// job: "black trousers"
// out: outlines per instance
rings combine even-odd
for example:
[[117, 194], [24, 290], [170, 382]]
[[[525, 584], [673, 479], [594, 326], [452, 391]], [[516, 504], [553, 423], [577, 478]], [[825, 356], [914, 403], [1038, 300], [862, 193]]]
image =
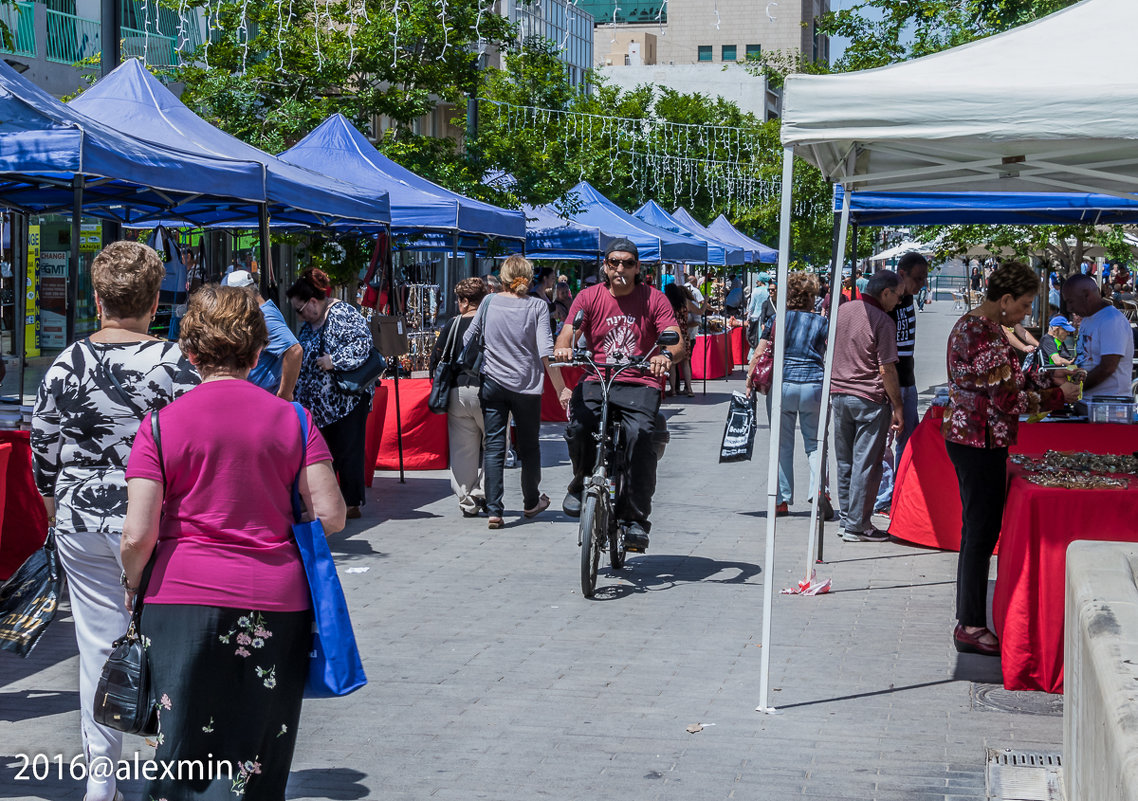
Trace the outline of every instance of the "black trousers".
[[[630, 466], [628, 491], [615, 509], [618, 520], [639, 522], [648, 532], [652, 498], [655, 490], [657, 461], [653, 437], [661, 396], [656, 387], [615, 382], [610, 393], [610, 402], [624, 428], [626, 444], [626, 463]], [[575, 387], [570, 403], [570, 422], [564, 431], [574, 472], [571, 490], [581, 489], [586, 476], [592, 472], [596, 458], [596, 442], [592, 435], [600, 427], [602, 400], [601, 386], [598, 381], [582, 381]]]
[[354, 409], [345, 416], [319, 429], [333, 457], [333, 469], [337, 474], [342, 495], [347, 506], [361, 506], [365, 499], [365, 446], [366, 424], [371, 405], [370, 398], [364, 396]]
[[962, 626], [987, 627], [987, 583], [991, 557], [999, 536], [1006, 498], [1006, 476], [1007, 448], [973, 448], [948, 441], [945, 446], [956, 471], [962, 504], [962, 525], [957, 577], [957, 619]]
[[504, 468], [508, 439], [508, 421], [512, 412], [516, 434], [516, 452], [521, 465], [520, 475], [524, 508], [531, 509], [537, 506], [540, 498], [541, 462], [540, 441], [541, 394], [523, 394], [505, 388], [488, 376], [484, 376], [479, 394], [485, 427], [484, 468], [487, 511], [492, 516], [502, 516], [504, 509]]

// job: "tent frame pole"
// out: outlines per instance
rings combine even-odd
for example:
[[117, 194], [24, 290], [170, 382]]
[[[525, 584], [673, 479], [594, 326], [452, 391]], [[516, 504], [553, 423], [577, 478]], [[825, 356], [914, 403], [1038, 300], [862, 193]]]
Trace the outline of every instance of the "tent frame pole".
[[76, 333], [78, 297], [80, 246], [84, 180], [83, 175], [77, 175], [73, 181], [74, 195], [71, 223], [70, 257], [67, 274], [65, 343], [69, 345], [75, 341]]
[[815, 536], [808, 537], [808, 545], [804, 581], [809, 583], [813, 577], [814, 566], [822, 557], [822, 531], [825, 526], [820, 514], [821, 500], [825, 491], [822, 478], [825, 474], [828, 461], [827, 447], [831, 405], [830, 398], [834, 354], [837, 340], [837, 321], [841, 300], [840, 283], [850, 225], [851, 192], [843, 188], [843, 203], [837, 226], [836, 246], [831, 268], [829, 317], [822, 389], [822, 406], [815, 453], [815, 463], [811, 465], [811, 497], [815, 499], [811, 512], [809, 531], [814, 532]]
[[260, 203], [258, 207], [258, 229], [260, 257], [260, 293], [264, 299], [272, 297], [270, 291], [272, 270], [271, 259], [271, 246], [268, 208], [267, 203]]
[[28, 257], [29, 219], [28, 214], [16, 212], [9, 216], [10, 243], [12, 250], [12, 263], [16, 294], [15, 301], [13, 343], [16, 360], [17, 398], [20, 405], [24, 404], [24, 375], [26, 364], [26, 332], [29, 288], [34, 291], [34, 286], [29, 286], [29, 261]]
[[769, 703], [772, 608], [774, 596], [776, 511], [778, 488], [778, 466], [781, 426], [776, 423], [781, 419], [783, 374], [785, 355], [786, 285], [791, 244], [791, 219], [794, 155], [792, 147], [783, 151], [783, 164], [777, 285], [783, 289], [777, 293], [775, 325], [777, 333], [773, 343], [774, 351], [771, 396], [770, 431], [767, 476], [766, 541], [763, 565], [764, 577], [764, 594], [761, 641], [760, 703], [756, 711], [769, 714], [778, 713]]

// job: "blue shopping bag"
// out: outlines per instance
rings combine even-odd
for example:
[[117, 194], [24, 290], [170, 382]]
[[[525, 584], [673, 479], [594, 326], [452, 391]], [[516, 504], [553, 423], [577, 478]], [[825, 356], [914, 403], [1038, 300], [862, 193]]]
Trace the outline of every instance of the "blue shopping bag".
[[[309, 585], [313, 611], [313, 642], [304, 696], [310, 698], [343, 696], [355, 691], [367, 683], [351, 623], [346, 601], [322, 525], [319, 520], [303, 522], [298, 473], [292, 488], [292, 501], [294, 520], [292, 530], [301, 555]], [[294, 407], [300, 420], [303, 446], [306, 455], [308, 433], [308, 421], [303, 407], [294, 401]], [[300, 470], [305, 469], [306, 459], [302, 459]]]

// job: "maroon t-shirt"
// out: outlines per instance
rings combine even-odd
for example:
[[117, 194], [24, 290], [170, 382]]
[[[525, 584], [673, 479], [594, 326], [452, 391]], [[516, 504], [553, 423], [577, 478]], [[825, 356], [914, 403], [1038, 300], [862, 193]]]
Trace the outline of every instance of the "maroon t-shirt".
[[[620, 298], [614, 297], [607, 286], [598, 284], [584, 290], [575, 297], [567, 319], [574, 320], [578, 310], [584, 310], [585, 316], [581, 329], [585, 334], [586, 348], [593, 352], [595, 361], [599, 364], [608, 362], [611, 354], [618, 352], [627, 356], [638, 356], [648, 353], [654, 346], [661, 332], [670, 327], [679, 327], [674, 311], [662, 292], [642, 284], [636, 285], [631, 293]], [[652, 386], [662, 391], [664, 386], [664, 377], [657, 378], [645, 370], [630, 368], [620, 374], [617, 381]], [[585, 380], [597, 380], [593, 375]]]

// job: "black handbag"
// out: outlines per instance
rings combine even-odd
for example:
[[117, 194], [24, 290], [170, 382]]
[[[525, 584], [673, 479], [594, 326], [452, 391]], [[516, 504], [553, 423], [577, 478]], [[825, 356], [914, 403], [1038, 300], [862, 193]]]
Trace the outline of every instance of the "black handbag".
[[0, 650], [10, 651], [25, 657], [31, 652], [55, 616], [62, 589], [63, 580], [55, 538], [54, 529], [50, 529], [42, 548], [32, 554], [0, 589]]
[[[93, 714], [95, 722], [128, 734], [155, 735], [158, 731], [158, 704], [151, 685], [147, 650], [149, 641], [139, 633], [143, 598], [154, 562], [153, 554], [143, 573], [133, 607], [131, 619], [125, 634], [113, 642], [111, 652], [102, 670], [95, 696]], [[151, 412], [151, 426], [164, 485], [166, 481], [157, 410]]]
[[446, 414], [448, 408], [450, 392], [454, 385], [459, 369], [455, 359], [454, 348], [457, 332], [459, 327], [458, 318], [454, 318], [443, 350], [442, 357], [436, 367], [432, 379], [432, 386], [427, 402], [428, 409], [432, 412], [440, 414]]
[[465, 343], [457, 359], [459, 368], [472, 375], [480, 375], [483, 361], [484, 348], [485, 325], [488, 308], [493, 295], [487, 295], [481, 302], [474, 322], [478, 324], [478, 334]]
[[[343, 392], [351, 394], [366, 394], [373, 391], [376, 381], [387, 367], [386, 359], [373, 344], [366, 359], [360, 366], [347, 370], [333, 370], [329, 371], [333, 384]], [[322, 354], [326, 354], [325, 339], [324, 333], [327, 322], [320, 329], [320, 345]]]

